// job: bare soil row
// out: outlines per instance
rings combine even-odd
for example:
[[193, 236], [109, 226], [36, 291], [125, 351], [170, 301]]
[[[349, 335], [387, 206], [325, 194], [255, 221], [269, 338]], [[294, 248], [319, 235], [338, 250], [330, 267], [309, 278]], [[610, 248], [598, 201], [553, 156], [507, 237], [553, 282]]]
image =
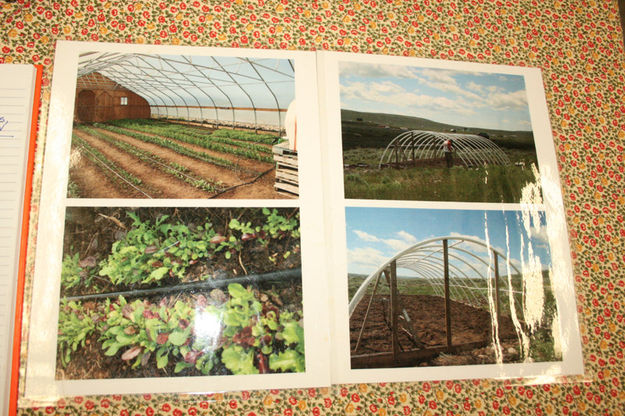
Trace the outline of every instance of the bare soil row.
[[[273, 190], [275, 173], [272, 169], [272, 164], [247, 159], [230, 154], [213, 151], [194, 145], [168, 138], [172, 142], [191, 150], [228, 160], [236, 164], [233, 169], [222, 167], [180, 154], [173, 150], [124, 135], [96, 128], [95, 131], [109, 136], [122, 143], [129, 144], [154, 156], [165, 163], [175, 163], [186, 168], [191, 176], [203, 179], [218, 186], [218, 190], [211, 192], [198, 188], [166, 171], [164, 167], [156, 163], [147, 163], [107, 142], [78, 129], [74, 129], [74, 133], [120, 168], [141, 180], [141, 185], [136, 186], [153, 198], [169, 198], [173, 199], [192, 198], [256, 198], [271, 199], [283, 197]], [[73, 145], [72, 149], [73, 161], [70, 171], [70, 196], [77, 196], [83, 198], [146, 198], [146, 196], [114, 175], [101, 163], [95, 163], [86, 157], [85, 150]]]

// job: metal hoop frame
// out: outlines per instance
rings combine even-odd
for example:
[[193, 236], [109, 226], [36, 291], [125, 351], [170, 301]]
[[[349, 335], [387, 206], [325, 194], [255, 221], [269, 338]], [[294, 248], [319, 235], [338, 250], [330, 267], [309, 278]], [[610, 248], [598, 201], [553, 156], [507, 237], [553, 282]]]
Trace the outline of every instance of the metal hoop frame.
[[[441, 257], [443, 252], [443, 241], [448, 241], [450, 290], [452, 297], [459, 299], [467, 299], [469, 303], [475, 302], [480, 303], [475, 292], [484, 291], [484, 287], [476, 285], [476, 280], [469, 275], [470, 271], [486, 280], [496, 274], [494, 256], [498, 256], [505, 261], [499, 263], [505, 263], [506, 273], [509, 277], [511, 273], [522, 274], [519, 270], [506, 255], [478, 238], [451, 236], [428, 239], [418, 243], [398, 253], [381, 265], [364, 280], [349, 303], [349, 313], [350, 317], [365, 294], [369, 285], [395, 261], [397, 269], [407, 269], [413, 271], [416, 275], [413, 279], [423, 279], [429, 284], [439, 296], [444, 296], [441, 290], [444, 262]], [[509, 278], [501, 278], [502, 289], [508, 292], [521, 293], [514, 289], [508, 287]], [[470, 249], [487, 249], [487, 260]], [[478, 267], [485, 267], [487, 272], [488, 276], [478, 270]]]
[[[212, 121], [218, 124], [235, 126], [252, 125], [255, 130], [265, 128], [259, 120], [259, 112], [276, 112], [275, 125], [279, 131], [284, 129], [284, 114], [294, 96], [294, 65], [290, 60], [261, 58], [205, 56], [170, 56], [133, 53], [86, 52], [79, 56], [78, 73], [82, 87], [96, 86], [97, 78], [89, 75], [98, 73], [146, 99], [154, 116], [195, 121]], [[238, 111], [252, 112], [253, 122], [241, 121]], [[220, 111], [229, 111], [230, 117], [219, 116]], [[191, 109], [198, 110], [195, 116]], [[284, 94], [290, 87], [291, 93]], [[224, 120], [230, 118], [231, 122]]]
[[380, 159], [379, 168], [388, 165], [399, 165], [417, 161], [444, 157], [445, 142], [451, 138], [453, 144], [455, 156], [461, 160], [466, 167], [486, 165], [509, 165], [510, 161], [507, 155], [494, 143], [489, 139], [478, 135], [455, 133], [446, 133], [416, 130], [412, 130], [400, 134], [393, 139], [385, 149]]

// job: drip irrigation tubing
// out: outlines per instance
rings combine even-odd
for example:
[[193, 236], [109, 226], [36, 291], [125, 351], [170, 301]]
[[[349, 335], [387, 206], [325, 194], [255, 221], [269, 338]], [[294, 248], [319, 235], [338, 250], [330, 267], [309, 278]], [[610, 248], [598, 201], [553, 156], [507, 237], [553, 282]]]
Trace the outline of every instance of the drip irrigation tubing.
[[127, 184], [133, 188], [137, 191], [146, 196], [147, 198], [152, 199], [152, 197], [134, 185], [124, 178], [117, 172], [100, 159], [92, 152], [85, 147], [79, 145], [79, 148], [84, 151], [88, 153], [96, 160], [105, 168], [109, 170]]
[[267, 174], [275, 169], [275, 167], [272, 167], [272, 168], [265, 171], [260, 174], [251, 181], [246, 183], [235, 185], [220, 192], [208, 198], [209, 199], [213, 199], [225, 193], [235, 189], [239, 187], [249, 185], [254, 183]]
[[[135, 149], [142, 154], [144, 158], [148, 160], [152, 163], [160, 166], [166, 169], [172, 170], [192, 181], [204, 180], [210, 184], [211, 183], [202, 178], [198, 178], [188, 175], [184, 172], [178, 168], [168, 165], [154, 158], [155, 155], [151, 154], [148, 152], [122, 140], [111, 138], [115, 142], [123, 142], [122, 146], [125, 144]], [[125, 153], [129, 153], [120, 146], [116, 147]], [[140, 156], [133, 155], [141, 160], [142, 160]]]
[[180, 284], [172, 286], [144, 289], [140, 289], [93, 294], [71, 296], [62, 298], [62, 300], [69, 301], [83, 301], [96, 300], [123, 296], [126, 298], [133, 298], [161, 294], [183, 292], [204, 289], [214, 289], [223, 287], [232, 283], [247, 284], [254, 284], [283, 281], [301, 280], [301, 268], [290, 269], [277, 271], [261, 274], [254, 274], [231, 278], [215, 280], [210, 280]]

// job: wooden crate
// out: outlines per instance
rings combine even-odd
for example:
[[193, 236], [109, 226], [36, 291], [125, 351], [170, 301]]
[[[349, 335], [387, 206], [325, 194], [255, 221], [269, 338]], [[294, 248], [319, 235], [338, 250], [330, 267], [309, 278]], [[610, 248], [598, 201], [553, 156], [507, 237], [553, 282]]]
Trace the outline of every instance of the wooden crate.
[[275, 188], [277, 192], [292, 196], [299, 196], [298, 162], [298, 156], [297, 151], [294, 151], [280, 145], [274, 145], [272, 149], [273, 153], [273, 157], [276, 164], [276, 171], [274, 188]]

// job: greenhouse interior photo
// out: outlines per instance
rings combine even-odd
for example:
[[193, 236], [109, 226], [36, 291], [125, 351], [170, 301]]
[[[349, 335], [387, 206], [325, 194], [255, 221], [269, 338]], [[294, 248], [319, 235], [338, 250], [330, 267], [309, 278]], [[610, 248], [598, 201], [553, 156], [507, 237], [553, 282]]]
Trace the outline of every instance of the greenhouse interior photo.
[[299, 196], [295, 120], [294, 63], [289, 59], [207, 56], [161, 55], [133, 53], [87, 52], [80, 55], [77, 76], [68, 198], [293, 198]]

